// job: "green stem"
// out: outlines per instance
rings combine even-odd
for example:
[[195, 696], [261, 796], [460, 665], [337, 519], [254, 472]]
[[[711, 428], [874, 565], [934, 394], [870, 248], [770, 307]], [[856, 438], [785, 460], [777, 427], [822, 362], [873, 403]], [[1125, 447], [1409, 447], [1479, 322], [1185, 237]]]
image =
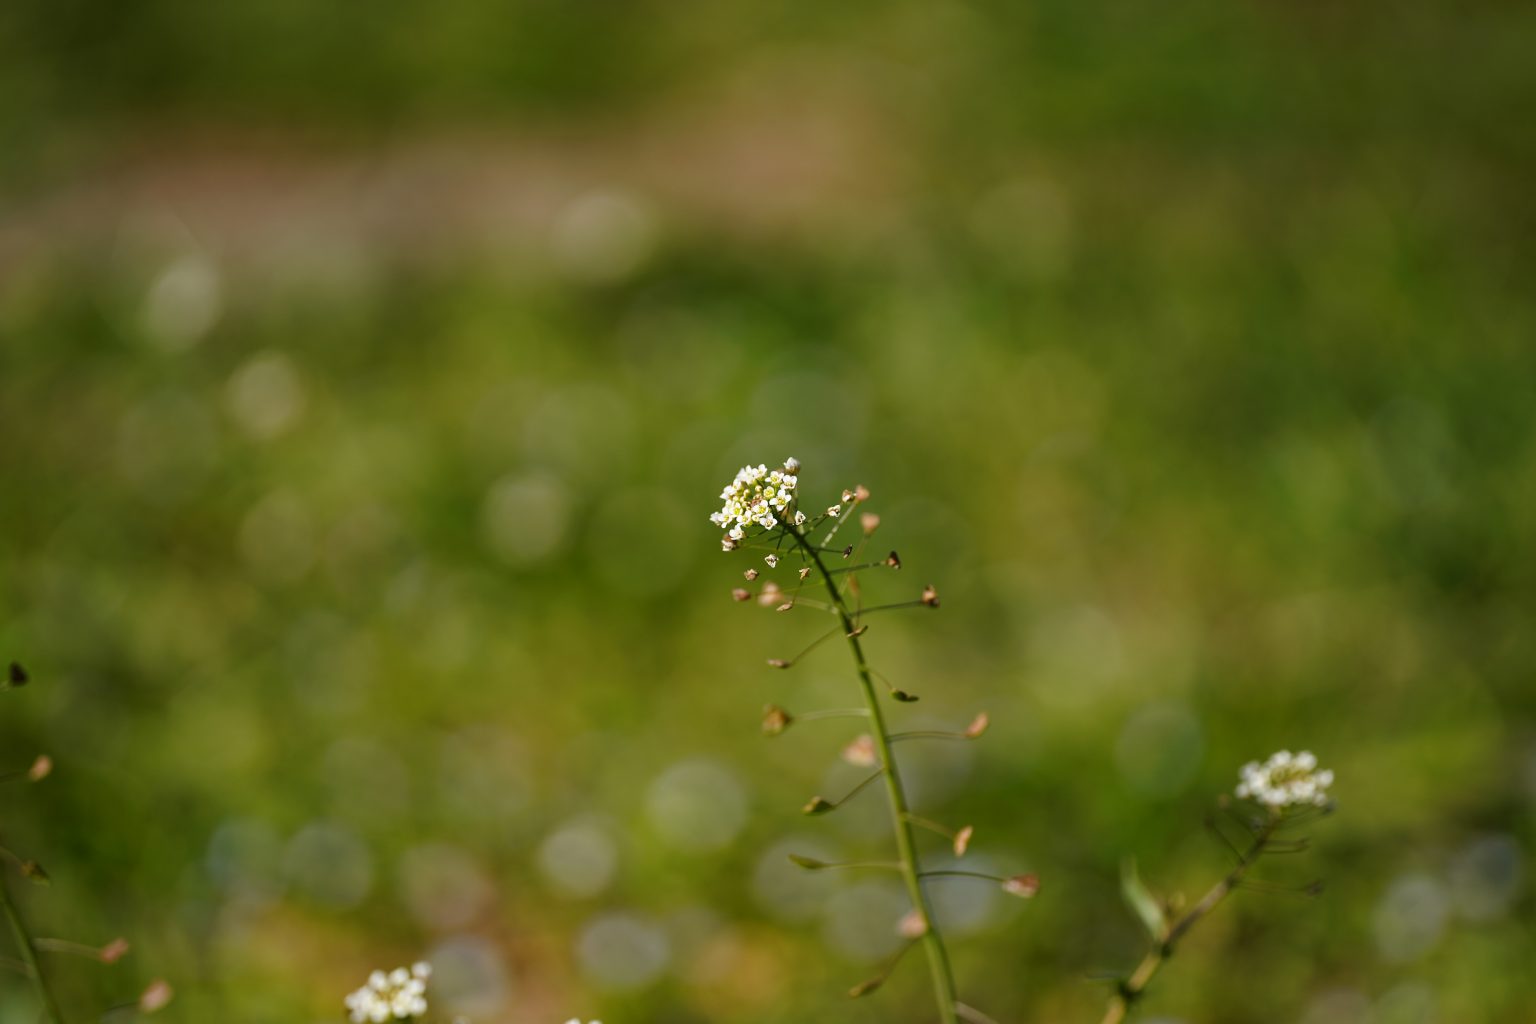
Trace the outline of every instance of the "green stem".
[[1186, 913], [1169, 927], [1165, 936], [1150, 949], [1130, 977], [1119, 985], [1100, 1024], [1119, 1024], [1126, 1019], [1134, 1003], [1142, 997], [1147, 987], [1173, 953], [1180, 939], [1229, 895], [1264, 851], [1278, 823], [1277, 819], [1272, 819], [1256, 833], [1252, 846], [1240, 857], [1237, 865]]
[[925, 931], [921, 940], [925, 948], [942, 1024], [959, 1024], [956, 990], [947, 950], [937, 928], [931, 905], [921, 880], [922, 871], [904, 790], [876, 687], [855, 628], [852, 614], [841, 591], [821, 558], [820, 550], [793, 527], [786, 525], [786, 530], [812, 561], [823, 579], [853, 656], [881, 763], [881, 773], [885, 782], [902, 876], [915, 911], [921, 916]]
[[0, 874], [0, 904], [9, 922], [24, 963], [31, 977], [47, 1018], [53, 1024], [64, 1024], [64, 1018], [56, 1001], [44, 978], [34, 944], [12, 900], [4, 877]]

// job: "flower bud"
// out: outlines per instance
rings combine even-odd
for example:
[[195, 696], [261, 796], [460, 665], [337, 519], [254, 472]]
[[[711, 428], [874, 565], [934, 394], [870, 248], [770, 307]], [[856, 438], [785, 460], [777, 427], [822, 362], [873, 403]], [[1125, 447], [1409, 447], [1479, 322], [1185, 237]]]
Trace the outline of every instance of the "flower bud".
[[799, 475], [801, 468], [801, 464], [799, 460], [793, 457], [789, 457], [785, 461], [783, 465], [784, 472], [795, 476]]
[[853, 493], [853, 497], [856, 501], [861, 503], [867, 501], [871, 495], [867, 488], [862, 485], [856, 485]]
[[984, 711], [977, 714], [964, 731], [967, 738], [974, 739], [979, 737], [986, 731], [989, 726], [989, 714]]
[[873, 534], [880, 524], [880, 515], [873, 513], [863, 513], [860, 518], [861, 526], [863, 531], [866, 536]]
[[751, 592], [743, 588], [735, 588], [731, 591], [731, 595], [734, 601], [743, 602], [751, 600], [752, 596]]
[[32, 782], [37, 782], [47, 777], [53, 769], [53, 763], [49, 755], [39, 755], [34, 761], [27, 771], [27, 779]]
[[803, 806], [802, 813], [809, 816], [816, 816], [828, 813], [836, 809], [835, 805], [819, 796], [815, 796]]
[[936, 608], [940, 606], [936, 588], [931, 585], [927, 585], [923, 590], [921, 596], [921, 602], [928, 607]]
[[129, 953], [131, 947], [125, 938], [118, 937], [109, 942], [98, 951], [97, 956], [104, 963], [111, 964], [116, 962]]
[[759, 575], [759, 571], [754, 568], [748, 568], [743, 574], [745, 579], [749, 582], [756, 580]]
[[20, 687], [25, 685], [30, 681], [30, 677], [26, 670], [20, 663], [13, 661], [9, 663], [7, 678], [9, 685], [13, 687]]
[[902, 565], [900, 557], [896, 551], [892, 550], [885, 560], [885, 564], [891, 568], [899, 570]]
[[767, 664], [771, 667], [778, 669], [788, 669], [792, 663], [783, 659], [774, 658], [767, 660]]

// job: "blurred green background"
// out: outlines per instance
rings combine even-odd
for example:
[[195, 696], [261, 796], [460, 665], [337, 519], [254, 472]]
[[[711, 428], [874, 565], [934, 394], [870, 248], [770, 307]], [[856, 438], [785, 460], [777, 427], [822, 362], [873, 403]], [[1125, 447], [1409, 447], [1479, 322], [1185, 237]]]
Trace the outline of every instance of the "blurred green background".
[[[877, 666], [923, 701], [895, 712], [902, 722], [962, 724], [986, 708], [996, 725], [980, 744], [909, 748], [919, 810], [976, 829], [976, 864], [1040, 873], [1042, 894], [1026, 905], [961, 882], [942, 889], [963, 992], [1001, 1022], [1097, 1020], [1107, 971], [1128, 969], [1141, 947], [1116, 879], [1129, 853], [1156, 890], [1195, 897], [1226, 865], [1201, 823], [1246, 760], [1304, 746], [1337, 771], [1340, 813], [1315, 829], [1316, 852], [1266, 868], [1266, 878], [1329, 884], [1320, 900], [1244, 893], [1202, 927], [1152, 990], [1141, 1020], [1400, 1024], [1531, 1020], [1536, 779], [1536, 244], [1536, 9], [1521, 4], [928, 2], [698, 5], [552, 1], [350, 5], [10, 0], [0, 10], [0, 656], [26, 664], [35, 682], [1, 697], [0, 770], [52, 754], [52, 778], [3, 790], [0, 840], [49, 867], [54, 886], [21, 894], [38, 933], [136, 945], [120, 965], [49, 961], [72, 1019], [83, 1021], [163, 975], [178, 989], [168, 1021], [323, 1022], [372, 967], [432, 958], [438, 1008], [488, 1022], [927, 1022], [929, 1000], [916, 958], [869, 1001], [840, 998], [889, 948], [902, 901], [886, 878], [795, 875], [783, 852], [879, 857], [888, 843], [876, 792], [828, 820], [799, 818], [802, 801], [857, 777], [835, 755], [855, 730], [827, 721], [760, 738], [764, 702], [802, 710], [854, 700], [846, 653], [829, 645], [792, 674], [766, 669], [821, 629], [813, 611], [780, 616], [728, 599], [749, 557], [721, 554], [707, 515], [737, 466], [799, 456], [811, 504], [862, 481], [907, 569], [870, 587], [897, 597], [937, 583], [943, 611], [876, 621], [868, 641]], [[0, 1021], [31, 1020], [26, 984], [0, 976]]]

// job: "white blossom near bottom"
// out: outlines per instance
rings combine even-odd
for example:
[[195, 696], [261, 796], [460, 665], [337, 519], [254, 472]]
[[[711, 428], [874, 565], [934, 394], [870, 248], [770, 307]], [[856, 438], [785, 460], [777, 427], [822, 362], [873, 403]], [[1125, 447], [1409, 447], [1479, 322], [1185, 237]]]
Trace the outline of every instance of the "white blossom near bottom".
[[1327, 791], [1334, 779], [1332, 770], [1318, 770], [1316, 757], [1308, 750], [1295, 754], [1283, 749], [1263, 763], [1250, 762], [1242, 767], [1236, 793], [1239, 798], [1251, 799], [1276, 811], [1299, 806], [1326, 806], [1328, 802]]
[[425, 1014], [428, 1008], [425, 996], [427, 981], [431, 973], [430, 964], [419, 962], [408, 969], [401, 967], [387, 973], [381, 970], [373, 971], [366, 984], [346, 997], [344, 1003], [354, 1024], [381, 1024], [394, 1020], [413, 1020]]

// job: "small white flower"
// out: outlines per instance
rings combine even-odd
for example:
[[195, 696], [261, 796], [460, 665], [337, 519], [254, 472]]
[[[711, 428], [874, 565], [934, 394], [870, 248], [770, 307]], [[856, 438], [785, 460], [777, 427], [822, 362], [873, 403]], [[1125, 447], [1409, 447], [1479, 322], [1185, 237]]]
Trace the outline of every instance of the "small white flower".
[[835, 518], [841, 514], [841, 505], [835, 504], [827, 508], [827, 515]]
[[777, 555], [773, 554], [767, 554], [764, 559], [765, 562], [770, 568], [778, 566], [779, 559]]
[[1278, 812], [1291, 807], [1328, 805], [1327, 791], [1335, 778], [1331, 770], [1317, 770], [1317, 758], [1307, 750], [1293, 755], [1290, 751], [1281, 750], [1262, 763], [1250, 762], [1242, 767], [1236, 793], [1239, 798], [1253, 800]]
[[413, 1020], [426, 1015], [429, 1006], [425, 997], [427, 981], [431, 973], [431, 966], [425, 962], [419, 962], [408, 968], [400, 967], [388, 972], [376, 970], [371, 973], [365, 985], [345, 997], [344, 1006], [349, 1012], [349, 1019], [356, 1024], [381, 1024], [393, 1020]]
[[796, 526], [803, 525], [806, 521], [806, 516], [804, 512], [797, 510], [794, 515], [794, 522]]
[[744, 467], [720, 494], [722, 505], [720, 510], [710, 515], [711, 522], [729, 531], [728, 536], [736, 540], [743, 539], [737, 533], [753, 526], [771, 530], [780, 525], [778, 516], [785, 513], [793, 501], [798, 477], [788, 469], [784, 470], [769, 471], [764, 465]]

